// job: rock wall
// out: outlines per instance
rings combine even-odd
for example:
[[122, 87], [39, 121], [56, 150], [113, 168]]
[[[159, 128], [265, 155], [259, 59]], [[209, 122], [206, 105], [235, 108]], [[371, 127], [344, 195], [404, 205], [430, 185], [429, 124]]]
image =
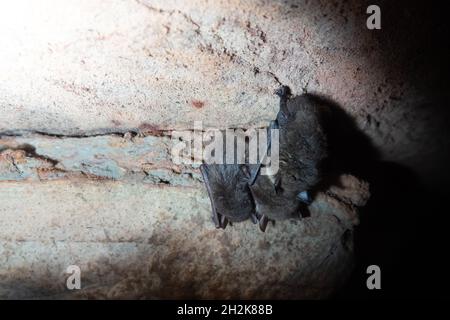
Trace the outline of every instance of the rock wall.
[[[70, 179], [61, 181], [0, 183], [1, 214], [0, 261], [0, 298], [121, 298], [173, 298], [247, 298], [325, 298], [341, 286], [351, 273], [353, 264], [353, 225], [357, 224], [356, 207], [343, 196], [339, 198], [339, 192], [319, 195], [311, 208], [311, 217], [300, 221], [278, 222], [263, 233], [249, 221], [229, 227], [224, 231], [216, 229], [211, 221], [209, 200], [203, 188], [157, 186], [148, 184], [111, 181], [101, 183]], [[81, 290], [68, 291], [66, 287], [66, 268], [75, 264], [81, 268]], [[363, 184], [351, 192], [361, 204], [367, 197], [367, 185]], [[355, 182], [354, 177], [348, 176], [342, 180]]]
[[[442, 20], [434, 19], [434, 11], [422, 5], [380, 1], [383, 16], [382, 30], [370, 31], [366, 28], [366, 1], [215, 1], [147, 0], [25, 1], [2, 2], [0, 13], [0, 186], [1, 297], [114, 297], [291, 298], [328, 296], [349, 273], [352, 259], [352, 236], [348, 236], [357, 220], [355, 206], [365, 204], [368, 184], [344, 175], [346, 196], [324, 190], [314, 204], [313, 216], [301, 222], [278, 223], [264, 235], [247, 223], [221, 231], [214, 230], [209, 217], [209, 206], [197, 167], [172, 164], [168, 132], [173, 129], [193, 129], [194, 121], [202, 121], [204, 126], [242, 128], [266, 126], [278, 112], [278, 99], [272, 92], [281, 85], [288, 85], [295, 94], [312, 93], [332, 102], [352, 119], [357, 129], [370, 140], [382, 159], [407, 165], [431, 184], [443, 182], [448, 143], [444, 135], [448, 121], [446, 81], [446, 52], [435, 39], [441, 39]], [[66, 292], [63, 272], [67, 264], [80, 264], [85, 275], [86, 291]], [[349, 142], [349, 158], [361, 152]]]

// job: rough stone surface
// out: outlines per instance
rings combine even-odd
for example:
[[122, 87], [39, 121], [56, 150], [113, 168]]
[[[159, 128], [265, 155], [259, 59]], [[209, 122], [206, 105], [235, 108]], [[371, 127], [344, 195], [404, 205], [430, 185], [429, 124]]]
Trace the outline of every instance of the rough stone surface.
[[[0, 141], [0, 280], [0, 298], [274, 298], [324, 298], [335, 292], [350, 274], [353, 263], [353, 228], [359, 221], [356, 207], [364, 205], [369, 195], [368, 184], [350, 175], [344, 175], [324, 193], [319, 193], [311, 207], [311, 217], [298, 221], [278, 222], [265, 233], [249, 222], [234, 225], [224, 230], [216, 230], [212, 221], [210, 203], [196, 165], [176, 165], [171, 161], [170, 150], [173, 141], [167, 136], [136, 137], [113, 135], [73, 138], [34, 134], [20, 137], [3, 137]], [[79, 265], [82, 270], [83, 291], [69, 292], [65, 287], [65, 270], [70, 265]]]
[[114, 135], [110, 135], [80, 138], [61, 138], [38, 135], [32, 135], [23, 137], [8, 137], [0, 138], [0, 181], [11, 180], [42, 180], [83, 176], [91, 179], [138, 180], [152, 184], [164, 183], [174, 185], [190, 185], [201, 182], [198, 165], [177, 165], [172, 161], [171, 150], [174, 144], [170, 137], [166, 136], [158, 137], [151, 136], [143, 137], [126, 137]]
[[[445, 86], [448, 52], [432, 39], [444, 39], [441, 19], [430, 19], [430, 5], [407, 7], [405, 1], [378, 1], [382, 9], [382, 31], [369, 31], [366, 27], [366, 1], [226, 0], [119, 0], [19, 0], [0, 3], [0, 237], [0, 297], [9, 298], [179, 298], [322, 298], [333, 292], [350, 272], [353, 258], [351, 232], [359, 220], [357, 206], [363, 206], [369, 197], [368, 184], [350, 175], [341, 175], [337, 182], [316, 196], [311, 217], [301, 222], [280, 222], [263, 234], [247, 222], [222, 231], [214, 229], [209, 217], [210, 208], [197, 166], [174, 164], [170, 156], [169, 129], [193, 129], [195, 120], [201, 120], [204, 126], [245, 128], [266, 126], [278, 112], [278, 99], [272, 92], [281, 85], [288, 85], [295, 95], [307, 92], [320, 96], [344, 111], [384, 158], [410, 167], [428, 181], [443, 179], [448, 163], [446, 155], [448, 124], [448, 90]], [[64, 286], [66, 266], [79, 263], [83, 273], [83, 291], [69, 293]], [[348, 142], [349, 158], [360, 153]]]
[[[353, 246], [354, 207], [333, 197], [319, 193], [311, 207], [311, 217], [298, 221], [278, 222], [263, 233], [249, 221], [221, 230], [216, 230], [210, 219], [210, 203], [204, 188], [155, 186], [146, 184], [106, 181], [100, 184], [94, 181], [72, 179], [42, 182], [0, 182], [0, 223], [2, 230], [0, 237], [0, 298], [325, 298], [341, 285], [352, 270]], [[66, 269], [70, 264], [81, 267], [82, 291], [68, 291], [65, 286], [67, 276]], [[354, 192], [364, 197], [368, 190], [363, 188]]]
[[[447, 142], [439, 133], [445, 131], [446, 119], [432, 116], [438, 107], [445, 108], [439, 78], [443, 70], [429, 62], [446, 53], [443, 48], [434, 48], [439, 56], [434, 58], [427, 55], [434, 45], [417, 47], [421, 41], [430, 42], [429, 22], [417, 26], [416, 14], [427, 15], [430, 8], [410, 7], [386, 1], [378, 3], [383, 9], [383, 33], [366, 29], [366, 8], [369, 3], [364, 1], [238, 1], [174, 0], [72, 1], [40, 0], [8, 2], [0, 14], [0, 132], [36, 131], [74, 135], [133, 130], [150, 131], [159, 129], [192, 128], [194, 120], [202, 120], [205, 126], [226, 127], [265, 126], [277, 113], [277, 100], [272, 91], [282, 84], [290, 86], [295, 95], [306, 91], [324, 96], [337, 104], [354, 117], [359, 127], [370, 137], [386, 159], [407, 164], [428, 178], [434, 172], [427, 159], [438, 158]], [[438, 38], [443, 27], [436, 27], [434, 37]], [[428, 19], [438, 25], [438, 20]]]

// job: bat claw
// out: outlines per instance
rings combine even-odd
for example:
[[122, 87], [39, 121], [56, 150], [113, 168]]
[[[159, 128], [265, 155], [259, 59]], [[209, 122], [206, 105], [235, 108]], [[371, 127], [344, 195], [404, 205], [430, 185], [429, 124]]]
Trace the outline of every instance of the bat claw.
[[225, 229], [229, 221], [224, 215], [220, 215], [220, 224], [219, 228]]
[[216, 219], [213, 215], [213, 221], [215, 225], [215, 226], [217, 229], [221, 228], [221, 224], [220, 219]]
[[267, 225], [269, 221], [269, 219], [264, 215], [263, 214], [259, 220], [259, 227], [262, 232], [265, 232]]
[[[223, 215], [219, 213], [215, 214], [217, 215], [213, 215], [213, 220], [217, 229], [225, 229], [228, 223], [228, 219]], [[231, 226], [231, 223], [230, 224]]]
[[258, 222], [258, 217], [254, 214], [252, 213], [250, 216], [251, 220], [253, 224], [257, 224]]

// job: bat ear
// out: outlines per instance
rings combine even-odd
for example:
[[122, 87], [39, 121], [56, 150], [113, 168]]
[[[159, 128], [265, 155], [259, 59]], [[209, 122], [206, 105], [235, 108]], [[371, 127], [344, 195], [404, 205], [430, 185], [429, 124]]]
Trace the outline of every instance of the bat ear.
[[280, 194], [283, 190], [281, 182], [281, 176], [277, 175], [275, 178], [274, 185], [274, 189], [276, 194]]
[[200, 167], [199, 167], [202, 174], [208, 174], [209, 172], [209, 166], [206, 164], [201, 164]]
[[247, 166], [246, 165], [242, 165], [244, 166], [241, 166], [241, 169], [247, 179], [250, 178], [251, 174], [250, 176], [250, 172]]
[[285, 86], [283, 86], [275, 92], [280, 98], [280, 107], [279, 112], [277, 116], [277, 120], [279, 124], [283, 126], [291, 115], [290, 114], [288, 106], [288, 100], [290, 96], [290, 91], [289, 87]]
[[291, 89], [287, 86], [283, 86], [273, 92], [277, 95], [282, 99], [285, 99], [289, 97], [291, 93], [290, 90]]

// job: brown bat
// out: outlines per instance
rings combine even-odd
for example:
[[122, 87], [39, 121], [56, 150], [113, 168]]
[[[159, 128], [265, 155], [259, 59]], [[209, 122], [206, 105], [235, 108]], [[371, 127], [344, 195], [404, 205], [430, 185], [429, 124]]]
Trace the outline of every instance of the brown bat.
[[272, 121], [268, 129], [268, 141], [267, 150], [271, 153], [271, 129], [279, 129], [279, 171], [268, 176], [261, 174], [261, 163], [255, 164], [204, 164], [200, 167], [211, 202], [214, 222], [218, 228], [225, 228], [228, 222], [236, 222], [243, 221], [249, 218], [255, 223], [259, 223], [260, 230], [264, 231], [269, 220], [278, 220], [301, 217], [301, 211], [307, 211], [307, 206], [311, 201], [309, 191], [317, 185], [321, 178], [321, 165], [327, 154], [327, 142], [321, 119], [322, 105], [307, 95], [290, 98], [288, 87], [282, 87], [277, 93], [280, 97], [280, 110], [275, 121]]
[[250, 168], [244, 164], [202, 164], [200, 168], [211, 202], [213, 220], [217, 228], [225, 228], [229, 222], [238, 222], [246, 220], [250, 218], [254, 221], [256, 221], [254, 202], [249, 187], [251, 177]]
[[254, 183], [250, 188], [255, 202], [255, 209], [262, 228], [267, 224], [267, 220], [280, 220], [301, 217], [301, 211], [307, 212], [307, 205], [311, 203], [310, 192], [321, 180], [322, 162], [327, 156], [327, 141], [322, 122], [323, 106], [310, 96], [306, 95], [289, 98], [289, 90], [286, 86], [277, 92], [281, 99], [279, 112], [275, 121], [270, 126], [279, 130], [279, 171], [272, 175], [258, 175]]

